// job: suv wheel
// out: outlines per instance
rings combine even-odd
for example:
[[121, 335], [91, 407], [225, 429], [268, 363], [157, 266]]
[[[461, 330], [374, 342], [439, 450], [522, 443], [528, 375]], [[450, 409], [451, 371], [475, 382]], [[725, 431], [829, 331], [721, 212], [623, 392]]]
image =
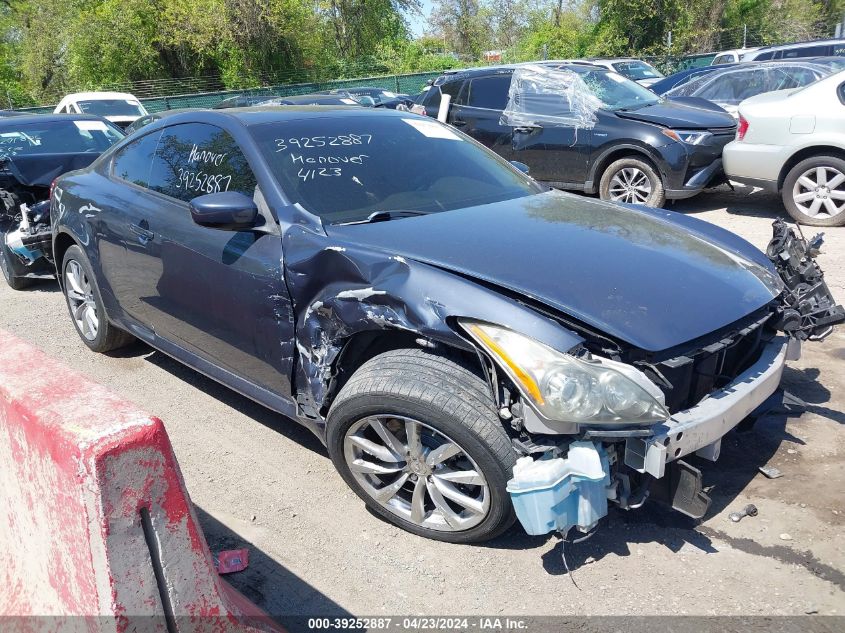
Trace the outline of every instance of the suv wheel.
[[611, 163], [602, 174], [599, 187], [600, 199], [608, 201], [647, 205], [653, 207], [662, 207], [665, 202], [665, 190], [661, 179], [654, 167], [646, 161], [635, 157], [626, 157]]
[[8, 247], [6, 243], [6, 234], [0, 231], [0, 269], [7, 284], [14, 290], [21, 290], [33, 285], [34, 279], [16, 276], [12, 267], [12, 263], [11, 258], [13, 255]]
[[845, 226], [845, 160], [829, 156], [818, 156], [801, 161], [790, 170], [783, 183], [782, 196], [787, 212], [798, 223], [815, 226]]
[[82, 340], [93, 352], [108, 352], [125, 346], [133, 341], [134, 337], [111, 324], [108, 320], [100, 292], [90, 265], [82, 250], [75, 244], [66, 251], [62, 266], [62, 286], [72, 320]]
[[382, 353], [363, 364], [339, 393], [329, 413], [327, 425], [328, 450], [334, 464], [346, 482], [375, 513], [410, 532], [433, 539], [458, 543], [485, 541], [500, 534], [514, 522], [514, 513], [505, 488], [517, 456], [499, 419], [486, 382], [455, 361], [424, 350], [404, 349]]

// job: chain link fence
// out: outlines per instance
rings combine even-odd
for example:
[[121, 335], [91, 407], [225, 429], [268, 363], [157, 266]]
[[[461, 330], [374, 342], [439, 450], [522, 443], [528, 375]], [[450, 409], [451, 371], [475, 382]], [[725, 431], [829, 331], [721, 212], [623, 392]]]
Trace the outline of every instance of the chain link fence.
[[[151, 113], [173, 109], [186, 108], [210, 108], [230, 97], [242, 95], [251, 95], [272, 97], [308, 94], [320, 91], [359, 87], [377, 87], [398, 93], [415, 94], [419, 93], [427, 81], [440, 75], [440, 71], [398, 75], [386, 75], [327, 81], [316, 81], [312, 82], [258, 87], [244, 90], [220, 90], [144, 98], [133, 92]], [[40, 107], [22, 108], [17, 110], [35, 113], [48, 113], [53, 111], [55, 106], [38, 106]]]

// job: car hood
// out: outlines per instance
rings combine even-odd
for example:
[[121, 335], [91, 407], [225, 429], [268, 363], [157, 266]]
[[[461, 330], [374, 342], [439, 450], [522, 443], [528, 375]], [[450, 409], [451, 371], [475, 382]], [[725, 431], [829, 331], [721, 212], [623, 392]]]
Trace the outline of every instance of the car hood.
[[392, 256], [402, 256], [507, 289], [551, 307], [609, 335], [651, 352], [668, 349], [725, 327], [771, 302], [782, 290], [780, 279], [763, 254], [739, 237], [716, 226], [661, 209], [625, 207], [554, 191], [508, 201], [453, 211], [368, 224], [326, 226], [330, 238], [346, 245], [380, 250]]
[[729, 114], [711, 109], [707, 109], [669, 100], [665, 100], [661, 102], [629, 111], [615, 111], [615, 114], [621, 118], [646, 122], [677, 129], [695, 129], [726, 128], [734, 126], [735, 122]]
[[55, 178], [69, 171], [85, 168], [91, 164], [100, 154], [95, 152], [85, 152], [83, 153], [63, 153], [25, 154], [6, 158], [3, 162], [5, 167], [20, 184], [26, 186], [48, 188]]

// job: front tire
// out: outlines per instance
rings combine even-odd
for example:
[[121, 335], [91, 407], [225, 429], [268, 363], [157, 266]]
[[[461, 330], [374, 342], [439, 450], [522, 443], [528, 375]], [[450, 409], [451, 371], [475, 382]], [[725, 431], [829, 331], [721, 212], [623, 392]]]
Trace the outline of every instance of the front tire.
[[515, 518], [506, 486], [517, 456], [495, 410], [488, 383], [457, 362], [425, 350], [403, 349], [385, 352], [364, 363], [341, 390], [329, 411], [327, 426], [328, 453], [341, 476], [375, 513], [409, 532], [432, 539], [456, 543], [479, 542], [493, 538], [511, 526]]
[[8, 286], [14, 290], [22, 290], [32, 285], [35, 280], [29, 278], [16, 276], [13, 269], [11, 258], [13, 256], [6, 242], [6, 237], [5, 233], [0, 232], [0, 269]]
[[131, 335], [117, 328], [109, 322], [93, 270], [82, 249], [75, 245], [66, 250], [62, 265], [62, 286], [70, 314], [80, 338], [93, 352], [104, 353], [129, 345], [134, 339]]
[[788, 213], [797, 223], [814, 226], [845, 226], [845, 160], [830, 156], [817, 156], [802, 161], [793, 167], [785, 178], [782, 190], [782, 199]]
[[607, 201], [646, 205], [652, 207], [661, 207], [666, 203], [665, 190], [660, 175], [650, 162], [639, 158], [629, 156], [613, 162], [604, 171], [600, 179], [599, 192], [600, 198]]

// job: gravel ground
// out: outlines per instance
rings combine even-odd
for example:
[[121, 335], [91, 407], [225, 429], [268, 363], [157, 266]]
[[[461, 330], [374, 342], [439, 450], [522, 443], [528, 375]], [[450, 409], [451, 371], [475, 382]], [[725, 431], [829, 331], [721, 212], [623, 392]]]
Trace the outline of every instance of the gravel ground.
[[[703, 465], [706, 483], [714, 484], [712, 506], [705, 520], [698, 524], [652, 503], [632, 512], [612, 511], [601, 530], [587, 542], [567, 546], [567, 559], [578, 587], [567, 577], [557, 537], [528, 537], [518, 526], [493, 542], [475, 546], [457, 546], [425, 540], [401, 531], [371, 515], [336, 474], [322, 446], [309, 432], [139, 343], [113, 357], [91, 354], [77, 338], [55, 282], [44, 282], [25, 292], [13, 292], [0, 283], [0, 326], [29, 341], [164, 420], [190, 492], [214, 550], [246, 545], [252, 549], [249, 570], [228, 577], [240, 590], [282, 621], [293, 615], [450, 615], [666, 615], [845, 614], [845, 406], [845, 327], [821, 343], [805, 345], [803, 358], [786, 369], [784, 386], [808, 404], [807, 410], [770, 414], [750, 432], [726, 436], [719, 462]], [[772, 219], [783, 212], [779, 197], [722, 188], [676, 204], [673, 208], [733, 230], [761, 248], [768, 242]], [[829, 229], [821, 262], [835, 296], [845, 302], [845, 228]], [[760, 515], [732, 524], [727, 515], [753, 501]], [[783, 478], [768, 480], [756, 470], [765, 463], [783, 470]]]

